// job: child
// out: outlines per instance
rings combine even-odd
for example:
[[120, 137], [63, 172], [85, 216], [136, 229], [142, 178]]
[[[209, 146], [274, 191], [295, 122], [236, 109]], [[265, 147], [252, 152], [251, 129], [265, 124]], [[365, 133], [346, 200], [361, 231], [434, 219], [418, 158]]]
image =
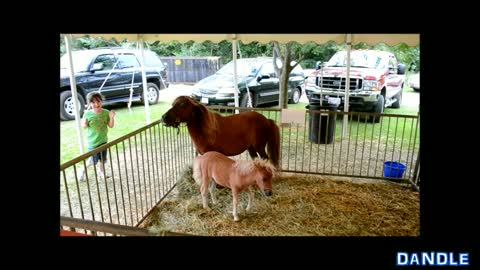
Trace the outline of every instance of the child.
[[[82, 128], [86, 129], [86, 135], [88, 146], [88, 152], [108, 142], [107, 136], [108, 132], [108, 128], [114, 128], [114, 121], [115, 113], [113, 110], [109, 111], [102, 108], [102, 104], [104, 97], [98, 92], [90, 92], [87, 96], [87, 101], [92, 110], [85, 111], [81, 124]], [[93, 164], [97, 164], [99, 160], [101, 160], [100, 169], [99, 171], [100, 177], [108, 177], [110, 176], [105, 174], [105, 163], [107, 159], [107, 149], [92, 156], [87, 163], [87, 168]], [[79, 180], [82, 181], [85, 175], [85, 171], [83, 168]]]

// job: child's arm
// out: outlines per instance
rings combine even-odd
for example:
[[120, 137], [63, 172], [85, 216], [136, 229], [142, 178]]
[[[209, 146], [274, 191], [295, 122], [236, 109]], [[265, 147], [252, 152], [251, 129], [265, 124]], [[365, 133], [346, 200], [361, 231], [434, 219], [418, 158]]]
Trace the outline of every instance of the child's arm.
[[81, 123], [81, 127], [83, 128], [87, 128], [88, 126], [88, 119], [84, 118], [82, 118]]
[[111, 110], [110, 112], [109, 110], [109, 120], [110, 118], [108, 125], [111, 129], [112, 128], [114, 127], [114, 123], [115, 111]]

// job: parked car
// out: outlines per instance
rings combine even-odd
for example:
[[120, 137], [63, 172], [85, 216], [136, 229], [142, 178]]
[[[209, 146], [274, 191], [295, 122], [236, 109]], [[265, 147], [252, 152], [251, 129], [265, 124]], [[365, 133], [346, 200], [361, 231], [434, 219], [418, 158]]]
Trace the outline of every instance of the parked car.
[[409, 77], [409, 86], [415, 91], [420, 91], [420, 73], [415, 73], [417, 74], [411, 74]]
[[[279, 101], [279, 80], [274, 70], [273, 61], [273, 57], [260, 57], [256, 58], [243, 58], [237, 60], [237, 79], [239, 92], [239, 105], [242, 107], [248, 107], [248, 91], [250, 94], [251, 102], [253, 107], [257, 107], [259, 104], [270, 103]], [[234, 106], [234, 93], [235, 89], [234, 85], [233, 60], [220, 69], [214, 74], [201, 80], [193, 86], [192, 93], [193, 98], [205, 104], [217, 104], [221, 105]], [[298, 103], [300, 99], [305, 80], [303, 70], [299, 64], [290, 73], [288, 84], [288, 99], [290, 103]]]
[[[72, 54], [78, 97], [78, 102], [80, 110], [80, 116], [84, 113], [86, 96], [89, 92], [96, 91], [101, 91], [105, 98], [104, 105], [120, 102], [130, 102], [130, 89], [133, 88], [132, 101], [140, 101], [144, 103], [142, 78], [140, 61], [141, 51], [134, 49], [112, 48], [98, 49], [73, 51]], [[166, 70], [167, 66], [163, 64], [156, 53], [148, 50], [144, 50], [145, 62], [145, 71], [147, 82], [147, 99], [150, 105], [158, 102], [159, 90], [168, 87], [167, 76]], [[69, 62], [68, 55], [63, 55], [60, 59], [60, 120], [71, 120], [75, 118], [69, 73]]]
[[[353, 50], [350, 56], [351, 61], [350, 70], [349, 97], [349, 107], [350, 111], [383, 113], [385, 107], [400, 108], [402, 99], [404, 81], [405, 65], [398, 63], [394, 54], [389, 52], [376, 50]], [[345, 101], [346, 81], [346, 51], [339, 51], [328, 62], [318, 66], [319, 70], [316, 74], [315, 86], [307, 82], [306, 89], [307, 96], [310, 102], [319, 102], [321, 97], [323, 103], [337, 103], [338, 109], [343, 110]], [[374, 122], [378, 122], [381, 118], [377, 117]]]

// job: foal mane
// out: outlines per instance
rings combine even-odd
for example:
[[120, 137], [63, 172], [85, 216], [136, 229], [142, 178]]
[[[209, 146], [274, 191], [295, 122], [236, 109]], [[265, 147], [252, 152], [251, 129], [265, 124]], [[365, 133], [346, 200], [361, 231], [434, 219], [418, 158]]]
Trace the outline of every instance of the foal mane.
[[240, 175], [245, 176], [251, 173], [256, 169], [262, 170], [264, 174], [265, 173], [269, 174], [273, 176], [276, 170], [274, 165], [272, 165], [269, 161], [257, 158], [252, 161], [253, 160], [237, 160], [234, 165], [234, 167]]
[[270, 177], [272, 177], [274, 176], [276, 172], [276, 168], [269, 160], [259, 159], [254, 159], [253, 162], [256, 167], [263, 170], [264, 172], [265, 173], [270, 175]]

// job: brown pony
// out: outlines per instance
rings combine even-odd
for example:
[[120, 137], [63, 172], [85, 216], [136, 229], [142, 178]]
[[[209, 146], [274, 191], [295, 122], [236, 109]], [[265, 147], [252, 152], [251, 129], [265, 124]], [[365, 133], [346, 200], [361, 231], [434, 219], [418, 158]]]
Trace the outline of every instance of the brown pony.
[[[206, 195], [207, 186], [211, 196], [214, 205], [216, 202], [214, 191], [215, 183], [224, 187], [228, 187], [232, 190], [233, 202], [233, 211], [234, 221], [240, 221], [237, 214], [238, 196], [239, 192], [247, 188], [249, 189], [248, 198], [249, 196], [248, 204], [246, 210], [250, 210], [254, 195], [252, 187], [255, 183], [262, 193], [266, 196], [271, 193], [271, 180], [275, 171], [275, 167], [266, 160], [256, 159], [247, 161], [243, 160], [239, 160], [235, 161], [218, 152], [211, 151], [194, 158], [193, 167], [193, 177], [198, 185], [199, 184], [202, 197], [203, 208], [208, 209], [208, 205]], [[212, 177], [214, 181], [211, 181]]]
[[[188, 131], [198, 153], [203, 154], [209, 151], [216, 151], [228, 156], [232, 156], [240, 154], [248, 149], [250, 155], [253, 159], [258, 157], [259, 154], [262, 159], [269, 159], [278, 168], [279, 162], [280, 140], [280, 134], [279, 129], [273, 120], [268, 119], [261, 114], [253, 111], [244, 112], [224, 117], [217, 113], [209, 111], [206, 106], [187, 96], [179, 96], [174, 101], [171, 108], [162, 116], [162, 121], [165, 126], [177, 127], [183, 122], [187, 123]], [[266, 145], [268, 154], [265, 151]]]

